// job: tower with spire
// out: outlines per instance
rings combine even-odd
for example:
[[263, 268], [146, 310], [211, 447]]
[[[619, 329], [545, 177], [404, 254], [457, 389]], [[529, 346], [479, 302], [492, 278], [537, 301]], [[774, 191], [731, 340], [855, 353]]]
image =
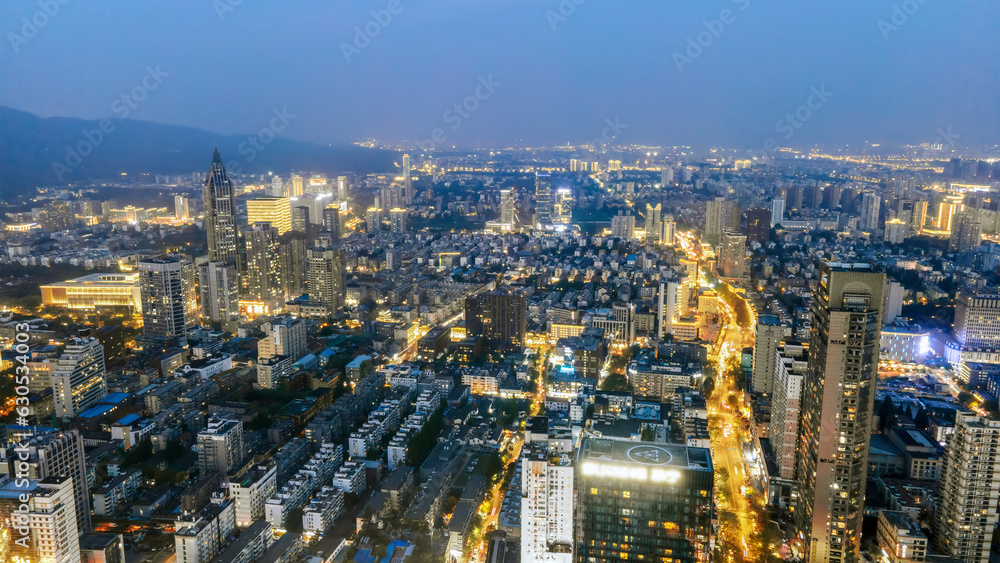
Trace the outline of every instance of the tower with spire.
[[205, 224], [208, 240], [208, 251], [210, 262], [221, 262], [235, 266], [239, 269], [234, 187], [224, 166], [219, 151], [215, 148], [210, 170], [203, 185], [203, 194], [205, 214]]

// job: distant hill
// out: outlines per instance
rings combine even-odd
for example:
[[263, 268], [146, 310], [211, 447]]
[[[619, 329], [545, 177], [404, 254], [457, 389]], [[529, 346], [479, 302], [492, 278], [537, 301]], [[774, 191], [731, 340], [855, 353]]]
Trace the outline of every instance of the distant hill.
[[[44, 118], [22, 111], [0, 106], [0, 198], [30, 191], [37, 187], [116, 177], [123, 173], [179, 174], [208, 169], [214, 147], [218, 147], [227, 165], [238, 163], [239, 171], [246, 173], [277, 172], [285, 174], [292, 170], [333, 174], [345, 172], [369, 173], [391, 170], [398, 153], [349, 145], [333, 147], [278, 138], [263, 146], [263, 150], [252, 150], [246, 135], [225, 136], [194, 128], [112, 118], [106, 121], [105, 128], [110, 133], [100, 133], [100, 121], [60, 117]], [[96, 145], [89, 155], [82, 156], [92, 145]], [[66, 147], [74, 148], [71, 155]]]

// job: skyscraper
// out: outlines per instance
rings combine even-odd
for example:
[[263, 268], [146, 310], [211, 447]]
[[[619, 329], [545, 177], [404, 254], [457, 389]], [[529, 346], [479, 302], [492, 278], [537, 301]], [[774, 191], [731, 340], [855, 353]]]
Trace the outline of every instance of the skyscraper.
[[182, 195], [175, 195], [174, 199], [175, 219], [180, 220], [187, 220], [190, 216], [190, 212], [187, 198]]
[[748, 242], [757, 242], [764, 245], [770, 239], [771, 218], [772, 214], [771, 210], [764, 208], [757, 208], [746, 211], [747, 224], [746, 231]]
[[411, 162], [409, 154], [404, 154], [403, 157], [404, 196], [407, 205], [412, 205], [415, 197], [411, 175]]
[[956, 416], [954, 431], [949, 437], [945, 453], [939, 492], [940, 503], [935, 528], [939, 546], [952, 557], [967, 563], [989, 563], [993, 533], [998, 521], [997, 503], [1000, 499], [1000, 421], [978, 416], [971, 412], [958, 412]]
[[551, 224], [552, 220], [553, 204], [552, 199], [551, 176], [547, 173], [538, 172], [536, 175], [535, 194], [536, 210], [536, 224], [541, 225], [546, 225]]
[[820, 277], [814, 295], [808, 367], [804, 380], [799, 437], [799, 455], [796, 474], [799, 500], [795, 515], [797, 528], [806, 548], [807, 560], [814, 563], [854, 562], [859, 560], [872, 414], [874, 403], [886, 275], [875, 272], [869, 264], [826, 263], [820, 267]]
[[338, 242], [343, 235], [340, 217], [340, 206], [332, 205], [323, 209], [323, 231], [330, 233], [333, 242]]
[[310, 243], [305, 234], [292, 231], [281, 236], [282, 270], [286, 293], [291, 297], [297, 297], [306, 292], [307, 268], [307, 254]]
[[559, 451], [555, 446], [551, 447], [544, 441], [525, 444], [525, 453], [522, 459], [521, 544], [522, 562], [573, 563], [574, 514], [574, 471], [570, 452]]
[[719, 244], [721, 240], [723, 231], [727, 230], [739, 230], [741, 216], [738, 205], [735, 201], [728, 200], [723, 197], [716, 197], [715, 199], [708, 202], [706, 208], [705, 231], [705, 240], [714, 246]]
[[784, 339], [791, 336], [791, 327], [783, 325], [776, 315], [761, 315], [758, 319], [754, 344], [753, 362], [751, 380], [751, 387], [754, 393], [771, 394], [774, 388], [775, 366], [775, 352]]
[[780, 224], [784, 217], [785, 205], [785, 201], [780, 198], [774, 198], [771, 203], [771, 210], [770, 227], [773, 228], [777, 225]]
[[198, 276], [201, 301], [201, 312], [204, 321], [211, 324], [215, 328], [234, 333], [240, 318], [239, 299], [239, 281], [235, 266], [226, 264], [222, 262], [206, 262], [198, 264]]
[[955, 303], [954, 335], [963, 350], [970, 349], [988, 353], [1000, 351], [1000, 292], [977, 292], [967, 289], [962, 289], [957, 293]]
[[646, 222], [645, 227], [646, 243], [659, 243], [662, 235], [661, 217], [662, 211], [662, 206], [658, 203], [655, 207], [650, 203], [646, 203], [645, 218]]
[[635, 217], [631, 215], [626, 215], [623, 211], [619, 211], [618, 214], [612, 217], [611, 228], [612, 236], [620, 238], [630, 239], [634, 237], [635, 221]]
[[53, 366], [51, 378], [56, 417], [69, 418], [76, 416], [81, 412], [107, 396], [107, 388], [104, 353], [103, 347], [97, 339], [92, 337], [71, 339]]
[[247, 200], [247, 218], [249, 226], [258, 223], [270, 223], [281, 235], [291, 230], [291, 206], [289, 198], [273, 197], [264, 197]]
[[242, 229], [242, 237], [245, 247], [246, 271], [244, 275], [245, 294], [254, 299], [265, 301], [284, 300], [285, 296], [285, 284], [283, 279], [282, 260], [279, 233], [278, 229], [270, 224], [271, 223], [255, 223]]
[[[68, 563], [80, 560], [79, 530], [78, 513], [75, 505], [78, 499], [74, 499], [74, 481], [66, 475], [53, 475], [40, 480], [30, 495], [28, 521], [39, 562]], [[89, 529], [89, 500], [87, 510], [87, 520]]]
[[559, 188], [553, 192], [553, 201], [552, 224], [567, 225], [571, 223], [572, 219], [572, 213], [574, 200], [571, 188]]
[[138, 264], [140, 289], [145, 337], [152, 340], [164, 340], [180, 336], [186, 329], [197, 325], [198, 319], [197, 290], [195, 279], [195, 269], [189, 258], [178, 255], [161, 255], [140, 260]]
[[516, 196], [513, 189], [507, 188], [501, 190], [500, 205], [500, 223], [513, 226], [515, 222]]
[[307, 252], [307, 275], [308, 291], [310, 298], [329, 305], [334, 311], [344, 306], [345, 295], [345, 285], [344, 262], [341, 250], [333, 248], [310, 248]]
[[713, 468], [710, 451], [673, 444], [636, 443], [626, 440], [588, 438], [584, 439], [577, 457], [577, 471], [579, 514], [576, 562], [593, 563], [604, 561], [642, 561], [707, 562], [711, 559], [713, 499]]
[[347, 201], [348, 197], [348, 182], [346, 176], [338, 176], [337, 181], [337, 191], [336, 195], [339, 202]]
[[673, 214], [669, 214], [661, 217], [661, 227], [662, 231], [661, 240], [665, 245], [673, 246], [675, 242], [676, 230], [676, 223]]
[[198, 447], [198, 461], [200, 470], [203, 475], [213, 471], [216, 471], [224, 475], [234, 469], [244, 458], [242, 421], [234, 420], [221, 420], [213, 419], [208, 422], [207, 428], [199, 433], [197, 437]]
[[291, 230], [306, 234], [308, 237], [311, 233], [311, 229], [310, 225], [311, 221], [310, 216], [310, 207], [303, 205], [298, 205], [291, 208]]
[[523, 292], [509, 286], [504, 286], [494, 290], [467, 297], [465, 303], [465, 318], [467, 335], [483, 338], [487, 349], [493, 351], [506, 351], [515, 352], [523, 349], [527, 330], [527, 298]]
[[43, 479], [48, 477], [67, 476], [72, 480], [77, 527], [80, 532], [91, 531], [90, 508], [90, 496], [84, 450], [82, 438], [77, 430], [56, 431], [52, 429], [24, 439], [14, 436], [8, 439], [8, 443], [0, 451], [0, 461], [8, 465], [8, 474], [13, 475], [24, 473], [26, 479]]
[[808, 346], [798, 342], [784, 341], [776, 348], [774, 365], [775, 372], [773, 387], [770, 432], [770, 438], [779, 477], [790, 482], [794, 477], [796, 459], [799, 418], [801, 404], [802, 382], [808, 367]]
[[922, 234], [926, 221], [929, 204], [927, 200], [918, 200], [913, 203], [912, 213], [910, 223], [910, 229], [913, 234]]
[[203, 189], [205, 228], [208, 236], [208, 252], [210, 261], [218, 261], [236, 265], [239, 271], [237, 236], [236, 208], [234, 187], [225, 169], [217, 148], [214, 152], [210, 170], [206, 178]]
[[407, 209], [403, 208], [395, 208], [390, 211], [390, 229], [393, 234], [401, 234], [406, 232], [408, 224], [408, 217], [409, 213]]
[[979, 246], [982, 240], [982, 224], [977, 215], [966, 212], [957, 214], [953, 217], [949, 242], [949, 250], [953, 252], [966, 252]]
[[288, 190], [288, 196], [293, 198], [300, 197], [304, 195], [304, 181], [302, 175], [293, 174], [291, 177], [291, 186]]
[[287, 315], [279, 315], [262, 324], [261, 329], [266, 336], [258, 341], [258, 358], [268, 358], [276, 356], [284, 356], [290, 358], [294, 362], [307, 354], [306, 322], [301, 319]]
[[269, 192], [269, 195], [276, 198], [285, 198], [285, 193], [284, 183], [281, 177], [276, 175], [271, 178], [271, 184]]
[[726, 229], [722, 234], [719, 249], [719, 267], [723, 277], [730, 278], [742, 278], [747, 276], [748, 272], [746, 264], [746, 236], [738, 232]]
[[881, 198], [876, 194], [872, 192], [865, 192], [861, 194], [861, 201], [860, 218], [858, 224], [858, 228], [862, 231], [871, 233], [877, 231], [879, 224], [879, 217], [881, 202]]

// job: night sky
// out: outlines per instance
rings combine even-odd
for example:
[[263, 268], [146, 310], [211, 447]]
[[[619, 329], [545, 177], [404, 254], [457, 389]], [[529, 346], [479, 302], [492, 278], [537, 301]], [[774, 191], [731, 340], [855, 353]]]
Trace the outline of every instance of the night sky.
[[[448, 143], [465, 147], [580, 143], [601, 136], [609, 120], [619, 122], [618, 143], [756, 146], [770, 136], [787, 145], [930, 142], [949, 129], [962, 145], [1000, 143], [1000, 3], [995, 0], [822, 1], [518, 0], [205, 0], [66, 2], [54, 16], [45, 15], [37, 0], [6, 0], [0, 4], [0, 104], [46, 116], [114, 117], [113, 102], [138, 89], [129, 118], [193, 126], [224, 134], [251, 133], [268, 126], [277, 108], [295, 116], [280, 135], [325, 144], [376, 138], [396, 142], [429, 138], [436, 127], [445, 131]], [[798, 109], [803, 117], [788, 138], [779, 120]], [[159, 70], [162, 80], [143, 90], [147, 69]], [[34, 30], [23, 18], [44, 23]], [[832, 94], [816, 98], [814, 89]]]

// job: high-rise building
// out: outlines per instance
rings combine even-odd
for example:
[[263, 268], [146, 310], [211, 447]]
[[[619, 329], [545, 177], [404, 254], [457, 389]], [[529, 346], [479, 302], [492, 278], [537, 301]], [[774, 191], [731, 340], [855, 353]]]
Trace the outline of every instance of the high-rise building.
[[903, 300], [905, 293], [905, 289], [902, 284], [894, 280], [888, 280], [887, 284], [884, 309], [883, 310], [883, 325], [893, 323], [902, 313]]
[[547, 225], [552, 223], [552, 216], [553, 208], [551, 178], [549, 173], [536, 173], [535, 184], [536, 225]]
[[525, 445], [526, 452], [522, 458], [521, 543], [521, 560], [527, 562], [573, 563], [574, 519], [574, 469], [572, 465], [571, 452], [559, 451], [555, 446], [551, 450], [545, 441]]
[[650, 203], [646, 203], [645, 218], [646, 222], [645, 227], [646, 242], [654, 244], [660, 242], [662, 234], [661, 218], [662, 212], [662, 206], [658, 203], [655, 207]]
[[213, 419], [208, 421], [207, 428], [199, 433], [197, 437], [198, 449], [198, 459], [200, 471], [204, 475], [210, 472], [218, 472], [224, 475], [236, 468], [244, 460], [243, 424], [237, 420], [227, 420]]
[[407, 205], [412, 205], [415, 198], [414, 188], [411, 173], [412, 173], [410, 156], [404, 153], [403, 159], [404, 196]]
[[841, 184], [832, 183], [825, 188], [823, 194], [823, 205], [826, 209], [833, 210], [837, 209], [840, 205], [843, 190]]
[[797, 529], [803, 540], [808, 562], [837, 563], [859, 561], [872, 415], [874, 404], [886, 275], [873, 270], [870, 264], [825, 263], [820, 269], [820, 277], [814, 293], [808, 367], [803, 384], [796, 479], [799, 499], [795, 515]]
[[706, 207], [705, 232], [705, 240], [714, 246], [719, 244], [721, 240], [723, 231], [728, 230], [738, 231], [740, 227], [741, 214], [737, 203], [722, 197], [716, 197], [715, 199], [708, 202]]
[[323, 230], [331, 235], [332, 242], [339, 242], [343, 234], [343, 230], [340, 217], [340, 207], [336, 205], [332, 205], [323, 209]]
[[966, 289], [961, 289], [956, 296], [954, 327], [954, 336], [963, 349], [967, 348], [993, 352], [1000, 351], [1000, 293], [994, 292], [976, 292]]
[[803, 188], [800, 186], [787, 186], [784, 191], [784, 201], [785, 199], [787, 209], [801, 210], [803, 206]]
[[271, 197], [280, 198], [286, 198], [284, 183], [281, 177], [276, 175], [271, 178], [271, 185], [268, 193]]
[[772, 213], [770, 209], [762, 208], [757, 208], [746, 211], [747, 224], [746, 228], [747, 240], [750, 242], [757, 242], [764, 245], [770, 239], [771, 217]]
[[245, 528], [256, 522], [264, 519], [264, 506], [267, 499], [272, 497], [276, 491], [276, 464], [256, 466], [238, 479], [229, 477], [229, 497], [234, 502], [236, 526], [240, 528]]
[[76, 220], [71, 202], [62, 200], [52, 200], [44, 205], [38, 212], [37, 221], [40, 227], [48, 231], [56, 232], [74, 229], [76, 226]]
[[672, 168], [663, 168], [661, 171], [661, 186], [668, 186], [674, 184], [674, 172]]
[[754, 393], [759, 393], [769, 395], [773, 392], [774, 387], [775, 367], [775, 352], [782, 342], [791, 335], [791, 327], [782, 324], [776, 315], [760, 315], [756, 326], [751, 383], [751, 387]]
[[175, 218], [178, 220], [187, 220], [190, 216], [190, 212], [187, 198], [182, 195], [175, 195], [174, 200]]
[[874, 232], [878, 229], [881, 198], [876, 194], [872, 192], [865, 192], [861, 194], [861, 201], [860, 218], [858, 224], [858, 229], [865, 232]]
[[886, 222], [885, 224], [883, 237], [885, 242], [889, 244], [900, 244], [904, 241], [909, 229], [909, 225], [905, 222], [897, 218], [893, 218]]
[[588, 437], [583, 440], [577, 459], [577, 472], [579, 512], [576, 561], [580, 563], [607, 561], [642, 561], [707, 562], [711, 559], [713, 539], [712, 525], [713, 507], [713, 465], [709, 450], [672, 444], [641, 443]]
[[195, 268], [190, 259], [179, 255], [161, 255], [140, 260], [138, 264], [140, 289], [145, 338], [153, 340], [165, 340], [182, 335], [186, 329], [198, 325], [197, 287], [195, 281]]
[[492, 351], [508, 351], [515, 352], [523, 349], [527, 330], [527, 299], [524, 293], [507, 285], [494, 290], [467, 297], [465, 303], [465, 313], [466, 331], [468, 335], [483, 338], [486, 348]]
[[390, 231], [394, 234], [402, 234], [406, 232], [408, 224], [408, 219], [409, 213], [407, 209], [403, 208], [395, 208], [390, 211]]
[[72, 418], [107, 396], [107, 385], [105, 367], [104, 350], [98, 339], [91, 337], [70, 339], [62, 353], [52, 366], [51, 375], [55, 413], [59, 418]]
[[910, 230], [913, 234], [918, 235], [922, 233], [926, 222], [929, 204], [927, 200], [918, 200], [913, 203], [913, 208], [910, 223]]
[[234, 186], [227, 173], [217, 148], [214, 152], [210, 170], [206, 178], [203, 189], [205, 229], [208, 237], [208, 252], [210, 261], [219, 261], [236, 265], [239, 270], [235, 194]]
[[7, 474], [20, 476], [22, 473], [26, 479], [44, 479], [49, 477], [68, 476], [72, 481], [77, 528], [81, 533], [91, 530], [90, 507], [90, 495], [88, 481], [88, 472], [84, 455], [83, 439], [77, 430], [50, 431], [40, 432], [30, 437], [12, 436], [0, 451], [0, 463], [7, 465]]
[[803, 380], [808, 366], [808, 345], [798, 342], [784, 341], [777, 347], [774, 360], [775, 372], [771, 405], [770, 442], [780, 478], [789, 481], [794, 478], [802, 387]]
[[277, 230], [279, 235], [283, 234], [292, 229], [291, 204], [289, 198], [277, 197], [264, 197], [247, 200], [247, 217], [249, 226], [258, 223], [269, 223]]
[[[79, 525], [74, 496], [74, 481], [67, 475], [52, 475], [38, 481], [35, 489], [31, 492], [29, 502], [28, 523], [38, 561], [57, 563], [72, 563], [80, 560]], [[89, 524], [89, 499], [87, 508]]]
[[559, 188], [554, 190], [552, 195], [553, 199], [552, 223], [558, 225], [569, 225], [572, 221], [572, 213], [574, 202], [573, 193], [570, 188]]
[[620, 238], [631, 239], [634, 237], [635, 223], [635, 217], [631, 215], [626, 215], [624, 211], [619, 211], [618, 214], [612, 217], [611, 226], [612, 236]]
[[952, 252], [966, 252], [979, 246], [982, 240], [982, 224], [978, 216], [971, 213], [964, 212], [956, 215], [952, 222], [949, 244], [949, 250]]
[[676, 228], [676, 223], [673, 214], [663, 215], [661, 219], [661, 230], [662, 228], [661, 240], [665, 245], [672, 246], [675, 244]]
[[785, 201], [780, 198], [774, 198], [771, 203], [771, 208], [770, 227], [773, 228], [777, 225], [780, 224], [784, 217], [785, 205]]
[[288, 190], [287, 196], [293, 198], [300, 197], [304, 195], [304, 181], [302, 176], [294, 174], [291, 177], [291, 186]]
[[221, 262], [203, 262], [198, 265], [198, 276], [201, 301], [201, 312], [204, 321], [219, 329], [234, 333], [240, 318], [239, 297], [239, 281], [235, 266]]
[[261, 329], [266, 336], [258, 341], [258, 358], [268, 358], [276, 356], [284, 356], [290, 358], [294, 362], [307, 354], [306, 324], [304, 320], [288, 315], [279, 315], [262, 324]]
[[959, 194], [952, 194], [944, 196], [939, 202], [935, 226], [938, 230], [949, 231], [952, 229], [952, 223], [956, 214], [960, 213], [966, 209], [963, 202], [964, 197]]
[[244, 287], [246, 295], [254, 299], [265, 301], [284, 300], [285, 296], [285, 285], [283, 273], [283, 258], [279, 234], [278, 230], [269, 223], [255, 223], [242, 229], [242, 237], [245, 247], [246, 270], [244, 276]]
[[310, 242], [305, 234], [293, 231], [281, 236], [282, 264], [283, 280], [285, 284], [285, 292], [292, 297], [300, 296], [306, 291], [307, 269], [307, 254]]
[[940, 500], [935, 529], [938, 545], [951, 557], [967, 563], [989, 563], [992, 537], [998, 522], [997, 504], [1000, 499], [1000, 421], [978, 416], [971, 412], [958, 412], [956, 416], [954, 431], [948, 438], [938, 496]]
[[310, 221], [310, 207], [303, 205], [297, 205], [291, 208], [291, 230], [309, 235], [311, 234]]
[[[213, 498], [212, 502], [200, 511], [192, 513], [184, 513], [178, 517], [174, 525], [176, 563], [208, 563], [214, 560], [225, 545], [226, 539], [232, 535], [236, 528], [234, 503], [230, 500]], [[244, 561], [242, 557], [236, 560]]]
[[377, 233], [381, 231], [382, 216], [382, 212], [380, 208], [376, 206], [374, 206], [367, 209], [366, 214], [366, 224], [368, 233]]
[[328, 305], [334, 310], [344, 307], [345, 293], [345, 272], [343, 255], [339, 249], [331, 248], [309, 248], [307, 252], [307, 275], [308, 291], [310, 298]]
[[337, 181], [337, 200], [343, 202], [347, 201], [348, 197], [348, 180], [346, 176], [338, 176]]
[[742, 278], [748, 276], [748, 271], [746, 263], [746, 236], [736, 231], [726, 230], [722, 234], [719, 246], [719, 267], [723, 277], [730, 278]]
[[501, 190], [500, 205], [500, 223], [513, 226], [516, 220], [516, 195], [513, 189], [507, 188]]

